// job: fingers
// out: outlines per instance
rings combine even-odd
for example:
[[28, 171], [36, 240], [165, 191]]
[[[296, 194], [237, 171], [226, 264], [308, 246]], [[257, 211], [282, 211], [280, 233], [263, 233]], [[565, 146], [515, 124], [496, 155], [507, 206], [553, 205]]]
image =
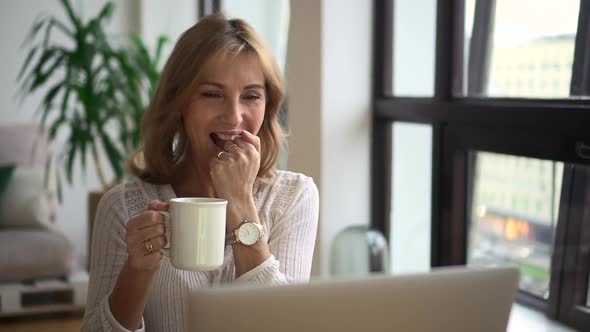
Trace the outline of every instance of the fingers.
[[162, 237], [164, 240], [164, 246], [167, 242], [166, 233], [166, 229], [164, 224], [160, 223], [155, 225], [150, 226], [137, 231], [128, 233], [127, 240], [127, 245], [131, 248], [142, 244], [146, 241], [151, 240], [155, 238]]
[[243, 130], [241, 133], [239, 138], [233, 141], [239, 146], [243, 148], [243, 146], [239, 144], [240, 138], [243, 140], [247, 143], [252, 144], [256, 150], [256, 151], [260, 152], [261, 145], [259, 136], [254, 135], [246, 130]]
[[159, 236], [164, 236], [165, 238], [165, 232], [166, 230], [164, 224], [158, 224], [144, 228], [137, 234], [136, 239], [134, 242], [139, 243], [144, 242], [147, 240], [158, 237]]
[[165, 221], [165, 217], [157, 211], [153, 210], [148, 210], [131, 219], [127, 225], [128, 231], [139, 230], [158, 224], [163, 224]]
[[241, 134], [232, 141], [225, 142], [222, 151], [218, 152], [217, 157], [218, 160], [224, 160], [231, 159], [231, 157], [237, 157], [243, 150], [248, 151], [254, 150], [255, 151], [260, 152], [260, 139], [256, 136], [244, 130]]
[[168, 241], [167, 237], [166, 237], [164, 228], [160, 225], [154, 225], [154, 226], [147, 228], [136, 234], [128, 238], [128, 245], [129, 251], [139, 255], [149, 253], [148, 248], [146, 245], [147, 241], [151, 244], [152, 252], [163, 248], [167, 245]]
[[[159, 250], [164, 248], [167, 243], [167, 239], [163, 236], [159, 236], [152, 238], [148, 239], [145, 241], [141, 242], [134, 246], [134, 250], [137, 255], [141, 255], [145, 256], [153, 254], [159, 253]], [[149, 247], [152, 250], [148, 250]]]
[[149, 207], [156, 210], [148, 210], [130, 219], [127, 225], [127, 244], [130, 251], [137, 251], [144, 252], [146, 249], [144, 245], [145, 241], [160, 237], [163, 237], [164, 246], [167, 241], [165, 234], [166, 234], [165, 217], [157, 211], [168, 210], [168, 204], [160, 201], [155, 200], [149, 203]]
[[229, 155], [227, 151], [220, 151], [219, 153], [218, 151], [217, 158], [219, 160], [224, 160], [224, 158], [227, 159]]
[[231, 152], [233, 148], [234, 149], [238, 148], [238, 145], [233, 141], [229, 141], [231, 142], [225, 142], [224, 147], [224, 151], [229, 152]]
[[156, 199], [151, 201], [150, 202], [147, 209], [150, 210], [168, 210], [169, 206], [169, 204], [165, 202]]
[[241, 149], [244, 150], [251, 150], [256, 151], [256, 147], [251, 143], [247, 141], [240, 137], [236, 137], [238, 138], [234, 139], [235, 144]]
[[167, 211], [169, 208], [169, 204], [158, 200], [154, 200], [149, 203], [147, 210], [135, 216], [128, 221], [127, 226], [126, 240], [129, 266], [133, 269], [145, 271], [154, 271], [159, 268], [162, 255], [159, 250], [165, 247], [167, 243], [165, 217], [157, 211]]

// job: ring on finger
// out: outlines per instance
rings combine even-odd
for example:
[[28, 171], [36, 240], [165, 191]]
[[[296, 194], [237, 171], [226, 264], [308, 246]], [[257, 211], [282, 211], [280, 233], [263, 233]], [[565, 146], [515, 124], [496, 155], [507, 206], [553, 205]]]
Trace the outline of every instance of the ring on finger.
[[154, 250], [153, 249], [153, 245], [150, 240], [146, 240], [145, 242], [144, 240], [144, 246], [146, 250], [146, 255], [150, 255], [152, 254]]
[[227, 153], [225, 151], [221, 151], [217, 154], [217, 158], [220, 159], [221, 159], [221, 156], [225, 153]]

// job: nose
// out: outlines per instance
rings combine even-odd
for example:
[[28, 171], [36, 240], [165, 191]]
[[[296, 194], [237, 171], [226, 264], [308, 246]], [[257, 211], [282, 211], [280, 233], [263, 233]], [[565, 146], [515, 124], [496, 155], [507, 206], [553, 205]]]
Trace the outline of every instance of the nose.
[[242, 117], [243, 113], [242, 107], [239, 98], [227, 98], [223, 116], [224, 120], [228, 125], [235, 126], [239, 125], [242, 121]]

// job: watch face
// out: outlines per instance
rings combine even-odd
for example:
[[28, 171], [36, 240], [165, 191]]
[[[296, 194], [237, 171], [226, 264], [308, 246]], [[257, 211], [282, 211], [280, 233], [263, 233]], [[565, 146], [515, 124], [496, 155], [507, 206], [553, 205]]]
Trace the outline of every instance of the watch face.
[[245, 223], [240, 227], [238, 231], [238, 235], [240, 242], [246, 245], [251, 245], [255, 243], [259, 240], [260, 236], [260, 231], [258, 227], [254, 224], [252, 222], [248, 222], [246, 223]]

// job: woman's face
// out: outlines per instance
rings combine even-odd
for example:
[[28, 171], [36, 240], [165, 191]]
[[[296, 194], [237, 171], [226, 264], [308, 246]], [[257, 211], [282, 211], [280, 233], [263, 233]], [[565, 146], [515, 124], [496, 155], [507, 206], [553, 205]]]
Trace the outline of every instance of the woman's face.
[[202, 163], [203, 166], [208, 165], [211, 158], [215, 158], [219, 152], [227, 142], [232, 140], [244, 130], [256, 135], [261, 127], [264, 118], [266, 101], [265, 81], [260, 63], [255, 55], [247, 52], [243, 53], [235, 57], [223, 57], [210, 62], [192, 98], [188, 108], [183, 112], [184, 126], [190, 147], [190, 156], [194, 162]]

